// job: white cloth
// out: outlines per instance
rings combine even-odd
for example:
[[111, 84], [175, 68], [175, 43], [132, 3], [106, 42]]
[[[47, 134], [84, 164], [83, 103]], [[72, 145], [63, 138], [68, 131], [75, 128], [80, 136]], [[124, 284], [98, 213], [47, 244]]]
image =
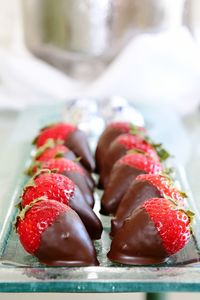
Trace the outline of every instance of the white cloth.
[[74, 96], [80, 88], [80, 84], [79, 84], [56, 69], [29, 54], [19, 55], [15, 55], [12, 53], [8, 53], [4, 50], [0, 50], [0, 109], [11, 109], [20, 110], [24, 108], [25, 106], [35, 104], [45, 104], [59, 101], [63, 101], [67, 98]]
[[187, 114], [196, 108], [199, 102], [200, 90], [200, 52], [188, 30], [183, 27], [178, 29], [160, 33], [142, 34], [134, 38], [124, 49], [102, 75], [93, 82], [89, 86], [85, 86], [71, 79], [59, 71], [30, 55], [18, 56], [8, 53], [2, 50], [0, 52], [0, 108], [8, 108], [21, 109], [30, 104], [48, 103], [66, 99], [78, 95], [86, 95], [98, 97], [104, 96], [119, 95], [129, 98], [134, 103], [149, 104], [168, 104], [179, 113]]
[[186, 114], [195, 109], [199, 105], [200, 91], [200, 52], [190, 33], [185, 27], [175, 30], [152, 34], [144, 34], [134, 38], [98, 80], [92, 84], [88, 91], [89, 95], [105, 96], [115, 94], [122, 95], [133, 101], [133, 103], [150, 104], [168, 104], [179, 113]]

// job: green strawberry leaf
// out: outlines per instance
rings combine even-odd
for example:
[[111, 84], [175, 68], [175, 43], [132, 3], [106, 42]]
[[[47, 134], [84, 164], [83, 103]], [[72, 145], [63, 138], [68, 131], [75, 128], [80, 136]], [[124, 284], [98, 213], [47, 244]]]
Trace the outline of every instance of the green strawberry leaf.
[[48, 139], [47, 141], [43, 146], [39, 147], [36, 153], [35, 158], [36, 159], [41, 156], [46, 149], [53, 148], [56, 144], [54, 140], [52, 139]]
[[190, 210], [189, 210], [185, 211], [185, 212], [188, 217], [190, 221], [191, 223], [195, 215], [195, 213]]
[[57, 152], [54, 157], [55, 159], [59, 158], [63, 158], [64, 156], [64, 152]]
[[37, 169], [42, 167], [42, 163], [38, 161], [33, 161], [33, 162], [24, 172], [26, 175], [31, 176], [34, 174], [34, 169], [36, 168]]
[[188, 195], [183, 191], [179, 191], [182, 197], [184, 198], [188, 198]]
[[161, 143], [157, 144], [153, 143], [151, 143], [152, 146], [156, 151], [159, 157], [161, 162], [165, 161], [166, 160], [170, 157], [171, 157], [170, 153], [165, 149], [163, 147]]

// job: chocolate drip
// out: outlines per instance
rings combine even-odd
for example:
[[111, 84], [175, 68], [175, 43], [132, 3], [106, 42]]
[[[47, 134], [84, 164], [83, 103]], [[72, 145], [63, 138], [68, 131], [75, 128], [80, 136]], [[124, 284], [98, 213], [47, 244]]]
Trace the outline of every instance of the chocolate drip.
[[91, 239], [95, 240], [101, 238], [102, 230], [103, 230], [101, 222], [89, 205], [86, 203], [80, 190], [79, 190], [77, 186], [74, 191], [74, 195], [72, 199], [70, 199], [69, 204], [72, 209], [76, 211], [79, 216], [84, 224]]
[[165, 250], [160, 237], [156, 229], [154, 224], [145, 210], [141, 206], [140, 205], [124, 223], [123, 227], [117, 232], [113, 239], [111, 244], [111, 248], [107, 256], [112, 261], [121, 263], [126, 264], [131, 264], [136, 265], [141, 264], [145, 265], [152, 264], [156, 264], [160, 263], [165, 262], [168, 257], [168, 255]]
[[130, 167], [130, 166], [123, 164], [115, 164], [115, 165], [112, 170], [109, 182], [103, 195], [101, 201], [101, 208], [100, 212], [106, 215], [111, 214], [115, 214], [117, 210], [119, 204], [121, 200], [125, 194], [133, 180], [140, 174], [145, 173], [144, 171]]
[[152, 198], [161, 198], [162, 196], [159, 190], [153, 185], [150, 182], [146, 181], [140, 181], [135, 180], [130, 186], [128, 190], [122, 199], [118, 207], [116, 214], [114, 218], [111, 222], [111, 235], [114, 235], [122, 226], [124, 221], [133, 211], [135, 209], [140, 205], [142, 205], [147, 199]]
[[69, 135], [65, 141], [65, 145], [69, 148], [79, 157], [81, 157], [81, 161], [87, 170], [92, 171], [94, 170], [95, 166], [95, 162], [88, 144], [87, 139], [87, 138], [84, 132], [80, 130], [76, 130]]
[[88, 186], [86, 181], [86, 177], [85, 176], [78, 173], [79, 172], [70, 171], [66, 171], [62, 173], [64, 175], [71, 179], [79, 188], [83, 195], [86, 201], [90, 207], [93, 207], [94, 205], [94, 197], [91, 191]]
[[97, 265], [99, 264], [96, 257], [96, 253], [94, 247], [90, 238], [82, 222], [77, 214], [70, 207], [68, 211], [58, 216], [51, 226], [50, 226], [42, 233], [39, 247], [34, 254], [38, 258], [41, 263], [52, 266], [82, 266]]

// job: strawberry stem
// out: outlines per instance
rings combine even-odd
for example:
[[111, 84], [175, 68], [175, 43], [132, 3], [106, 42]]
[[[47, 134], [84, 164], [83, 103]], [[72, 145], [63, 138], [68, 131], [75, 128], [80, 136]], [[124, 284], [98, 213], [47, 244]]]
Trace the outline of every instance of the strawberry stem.
[[43, 146], [39, 147], [36, 153], [35, 158], [36, 159], [40, 157], [46, 149], [52, 148], [56, 145], [53, 139], [48, 139], [47, 141]]

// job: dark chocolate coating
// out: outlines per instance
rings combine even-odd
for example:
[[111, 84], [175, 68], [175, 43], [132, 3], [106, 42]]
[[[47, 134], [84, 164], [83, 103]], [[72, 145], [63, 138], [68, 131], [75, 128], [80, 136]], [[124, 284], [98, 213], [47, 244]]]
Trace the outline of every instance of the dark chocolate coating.
[[91, 190], [92, 191], [93, 191], [95, 186], [95, 182], [91, 175], [79, 161], [76, 162], [77, 156], [72, 152], [74, 151], [69, 151], [65, 153], [64, 154], [64, 158], [69, 159], [69, 160], [74, 162], [80, 166], [84, 170], [87, 182], [88, 185]]
[[142, 205], [147, 199], [154, 198], [162, 198], [162, 196], [159, 190], [153, 185], [149, 182], [147, 181], [135, 180], [130, 186], [128, 190], [122, 199], [119, 205], [116, 213], [114, 218], [111, 221], [111, 235], [114, 235], [122, 226], [124, 221], [133, 211], [135, 209], [140, 205]]
[[122, 227], [116, 234], [113, 239], [111, 244], [111, 248], [107, 256], [111, 261], [118, 262], [124, 264], [143, 265], [156, 264], [160, 263], [165, 262], [169, 255], [165, 251], [161, 238], [158, 233], [153, 222], [151, 220], [149, 216], [142, 206], [137, 207], [128, 219], [127, 218]]
[[39, 247], [34, 254], [39, 260], [42, 263], [52, 266], [81, 266], [98, 265], [95, 249], [89, 236], [82, 222], [76, 212], [69, 208], [68, 210], [57, 217], [51, 226], [50, 226], [42, 233]]
[[102, 164], [100, 173], [99, 184], [101, 186], [105, 189], [109, 181], [110, 172], [111, 172], [113, 166], [118, 159], [127, 154], [127, 150], [122, 145], [114, 143], [114, 146], [112, 142], [105, 156], [104, 164]]
[[86, 170], [85, 171], [85, 175], [84, 173], [85, 179], [89, 188], [91, 192], [93, 192], [96, 184], [95, 183], [95, 182], [90, 173]]
[[79, 188], [81, 191], [86, 201], [90, 207], [93, 207], [94, 205], [94, 198], [93, 194], [89, 188], [87, 184], [85, 176], [78, 173], [79, 172], [71, 171], [66, 171], [62, 173], [64, 175], [71, 179]]
[[102, 230], [103, 230], [101, 222], [92, 209], [85, 201], [81, 192], [77, 186], [74, 191], [74, 196], [70, 199], [69, 204], [72, 209], [78, 214], [84, 224], [91, 239], [95, 240], [101, 238]]
[[95, 168], [95, 162], [88, 144], [87, 139], [87, 138], [84, 132], [80, 130], [76, 130], [69, 135], [65, 141], [65, 145], [70, 149], [79, 157], [81, 157], [81, 162], [85, 167], [88, 171], [93, 171]]
[[95, 154], [96, 166], [96, 172], [99, 173], [100, 173], [103, 163], [104, 165], [105, 156], [109, 146], [113, 140], [119, 136], [121, 134], [125, 131], [119, 128], [107, 127], [102, 134], [99, 139]]
[[118, 163], [116, 163], [113, 168], [110, 177], [109, 182], [105, 190], [101, 200], [101, 208], [100, 212], [106, 215], [113, 214], [113, 216], [116, 212], [120, 202], [123, 197], [128, 189], [130, 185], [137, 176], [145, 172], [141, 170], [134, 168], [124, 164]]

